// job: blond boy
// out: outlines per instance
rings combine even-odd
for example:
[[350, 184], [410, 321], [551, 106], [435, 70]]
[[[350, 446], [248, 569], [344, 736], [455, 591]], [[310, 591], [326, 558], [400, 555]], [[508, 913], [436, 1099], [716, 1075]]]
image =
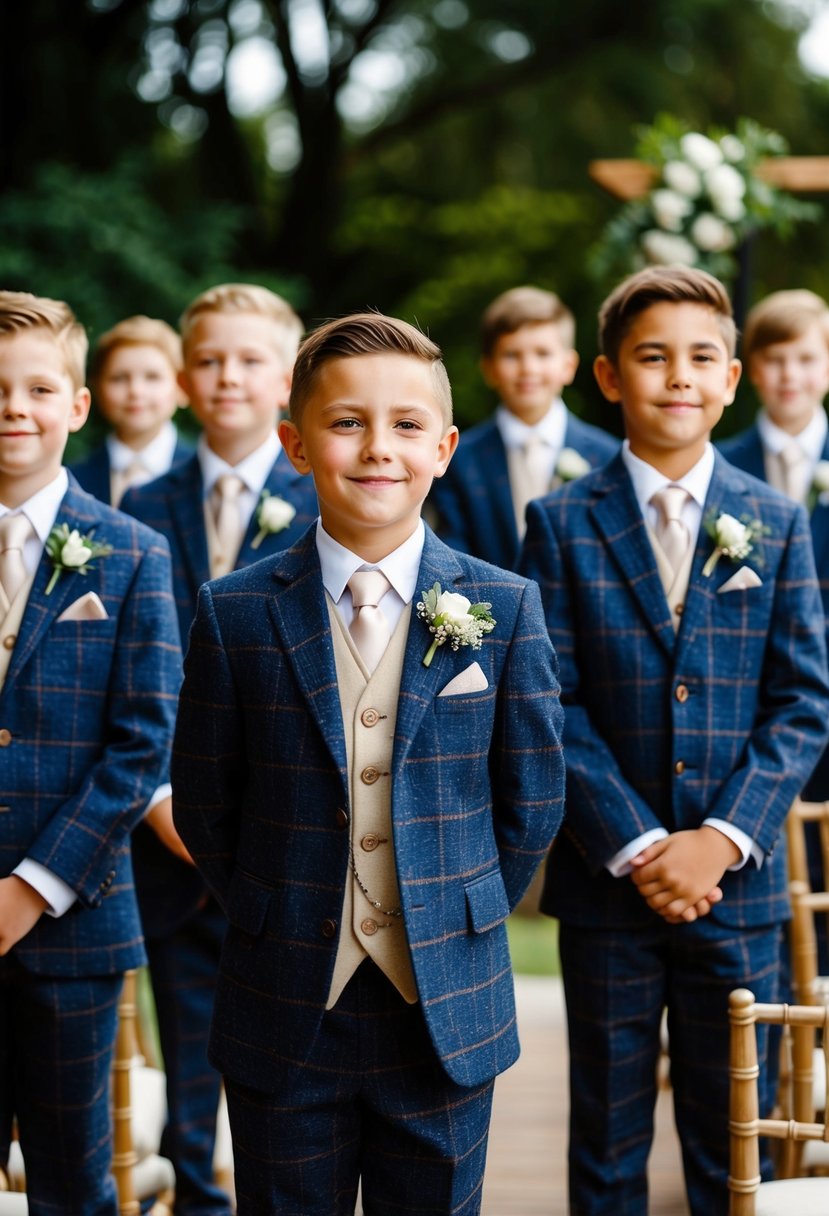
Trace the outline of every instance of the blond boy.
[[[161, 478], [127, 493], [121, 506], [169, 538], [173, 557], [174, 590], [182, 639], [186, 646], [199, 587], [210, 578], [244, 567], [291, 544], [317, 515], [313, 484], [296, 472], [281, 447], [275, 428], [288, 397], [293, 364], [303, 326], [286, 301], [259, 285], [227, 284], [212, 288], [195, 299], [182, 316], [183, 369], [179, 381], [203, 430], [195, 454]], [[228, 1198], [213, 1182], [212, 1164], [219, 1079], [207, 1063], [206, 1046], [225, 918], [193, 866], [172, 825], [170, 797], [158, 801], [133, 839], [137, 884], [168, 1079], [169, 1118], [163, 1146], [177, 1173], [177, 1212], [229, 1214]]]
[[483, 315], [481, 331], [481, 368], [487, 384], [499, 394], [500, 403], [493, 417], [463, 434], [457, 453], [445, 477], [435, 484], [432, 499], [438, 515], [437, 531], [448, 544], [504, 567], [513, 568], [525, 525], [524, 518], [527, 502], [607, 461], [619, 447], [617, 440], [574, 416], [565, 406], [560, 394], [572, 382], [578, 365], [573, 314], [554, 293], [529, 285], [508, 290], [493, 301]]
[[177, 410], [187, 402], [178, 381], [182, 366], [181, 340], [176, 332], [164, 321], [137, 314], [118, 323], [99, 337], [90, 360], [90, 377], [95, 403], [112, 430], [103, 445], [71, 468], [85, 490], [117, 507], [127, 488], [151, 481], [191, 454], [192, 447], [180, 439], [172, 420]]

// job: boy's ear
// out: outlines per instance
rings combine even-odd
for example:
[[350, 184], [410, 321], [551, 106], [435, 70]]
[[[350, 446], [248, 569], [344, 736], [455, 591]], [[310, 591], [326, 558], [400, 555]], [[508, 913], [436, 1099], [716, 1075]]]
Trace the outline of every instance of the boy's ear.
[[734, 358], [729, 361], [728, 375], [727, 380], [726, 393], [724, 399], [725, 406], [732, 404], [736, 395], [736, 391], [742, 372], [742, 362], [738, 359]]
[[280, 410], [285, 409], [288, 405], [292, 380], [293, 366], [288, 371], [284, 372], [280, 378], [280, 382], [278, 398], [278, 405]]
[[285, 419], [278, 423], [277, 431], [280, 441], [290, 461], [297, 472], [306, 475], [312, 472], [311, 466], [305, 454], [301, 433], [292, 421]]
[[480, 359], [480, 367], [483, 379], [489, 387], [497, 390], [498, 387], [496, 378], [493, 371], [493, 361], [491, 356], [487, 355], [483, 355]]
[[618, 373], [616, 368], [606, 355], [600, 355], [594, 361], [593, 368], [595, 377], [602, 393], [608, 401], [615, 402], [621, 401], [621, 391]]
[[68, 429], [71, 434], [80, 430], [86, 421], [89, 413], [91, 401], [91, 395], [88, 388], [82, 387], [75, 395], [71, 406]]
[[563, 359], [561, 371], [562, 379], [562, 387], [571, 385], [579, 365], [580, 359], [578, 352], [574, 349], [567, 351]]
[[182, 368], [177, 374], [177, 382], [185, 404], [189, 403], [191, 396], [191, 392], [190, 379], [186, 368]]
[[459, 439], [459, 429], [452, 424], [447, 430], [439, 442], [436, 455], [434, 477], [442, 477], [446, 470], [457, 447]]

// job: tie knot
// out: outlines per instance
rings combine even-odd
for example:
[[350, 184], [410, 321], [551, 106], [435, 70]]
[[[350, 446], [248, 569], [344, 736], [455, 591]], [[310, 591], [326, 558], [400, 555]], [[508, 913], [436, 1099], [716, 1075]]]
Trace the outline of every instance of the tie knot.
[[805, 455], [800, 445], [796, 442], [792, 441], [783, 448], [780, 453], [780, 458], [783, 464], [789, 469], [794, 469], [805, 459]]
[[15, 514], [7, 514], [0, 518], [0, 552], [7, 552], [11, 550], [18, 550], [22, 551], [26, 541], [32, 533], [32, 527], [26, 515], [19, 513]]
[[682, 510], [689, 497], [688, 491], [679, 486], [672, 485], [664, 488], [653, 495], [650, 502], [656, 507], [663, 523], [680, 521]]
[[215, 487], [215, 491], [222, 502], [232, 502], [236, 501], [244, 488], [244, 482], [238, 475], [232, 474], [224, 474], [216, 480]]
[[390, 588], [391, 585], [385, 575], [379, 570], [356, 571], [348, 581], [348, 586], [351, 592], [353, 606], [355, 611], [365, 607], [377, 607], [380, 601]]

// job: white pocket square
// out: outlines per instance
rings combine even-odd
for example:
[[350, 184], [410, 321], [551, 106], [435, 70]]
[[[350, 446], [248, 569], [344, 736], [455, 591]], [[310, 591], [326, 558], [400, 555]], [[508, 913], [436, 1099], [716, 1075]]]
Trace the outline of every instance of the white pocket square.
[[724, 583], [718, 589], [718, 594], [734, 591], [738, 591], [745, 590], [762, 585], [762, 581], [754, 570], [747, 566], [742, 566]]
[[69, 605], [58, 618], [58, 622], [104, 620], [108, 619], [108, 614], [102, 602], [96, 593], [89, 592]]
[[440, 697], [471, 693], [485, 690], [489, 685], [485, 674], [477, 662], [473, 662], [470, 666], [466, 668], [445, 685], [438, 695]]

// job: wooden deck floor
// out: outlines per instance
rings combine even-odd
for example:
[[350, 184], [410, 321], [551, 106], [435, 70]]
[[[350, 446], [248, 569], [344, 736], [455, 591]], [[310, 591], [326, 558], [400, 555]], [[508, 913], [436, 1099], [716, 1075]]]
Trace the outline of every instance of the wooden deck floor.
[[[517, 1064], [497, 1080], [484, 1191], [483, 1216], [567, 1216], [566, 1156], [567, 1136], [567, 1052], [564, 1006], [560, 980], [518, 975], [516, 986], [522, 1053]], [[650, 1216], [687, 1216], [678, 1143], [673, 1124], [670, 1091], [661, 1091], [657, 1111], [657, 1131], [650, 1163]]]

